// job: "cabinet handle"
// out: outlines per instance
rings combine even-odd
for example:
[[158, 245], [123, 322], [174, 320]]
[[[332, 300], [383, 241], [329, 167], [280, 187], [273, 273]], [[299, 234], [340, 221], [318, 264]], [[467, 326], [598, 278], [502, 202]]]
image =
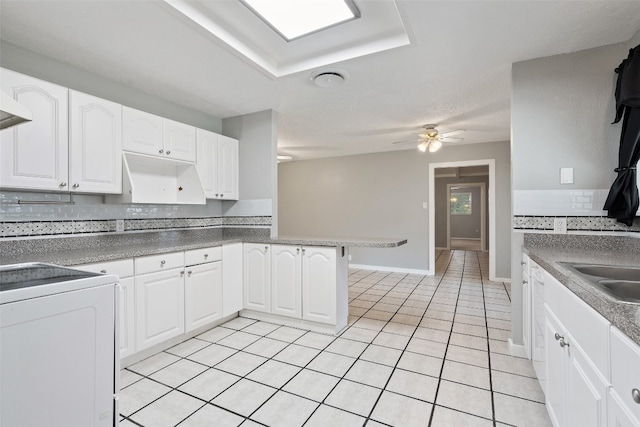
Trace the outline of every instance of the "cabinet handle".
[[219, 197], [219, 194], [217, 193], [216, 192], [215, 197]]
[[159, 154], [163, 154], [164, 152], [163, 148], [162, 150], [161, 148], [159, 151]]
[[160, 264], [162, 265], [160, 266], [164, 266], [166, 263], [166, 261], [165, 260], [161, 260]]
[[220, 197], [222, 198], [223, 197], [223, 193], [220, 193]]
[[526, 262], [525, 261], [521, 261], [520, 263], [522, 266], [526, 265]]
[[62, 182], [58, 185], [61, 187], [66, 187], [67, 185], [67, 183], [66, 182]]
[[104, 269], [100, 271], [102, 274], [106, 274], [108, 272], [106, 271], [108, 270]]
[[640, 404], [640, 390], [636, 388], [634, 388], [631, 393], [634, 401], [635, 402], [639, 404]]
[[187, 272], [189, 277], [190, 275], [191, 277], [192, 272], [193, 271], [189, 271]]
[[556, 332], [554, 336], [555, 340], [558, 341], [561, 339], [564, 339], [564, 337], [560, 335], [560, 334]]
[[166, 153], [166, 155], [170, 155], [171, 151], [169, 150], [167, 150]]
[[523, 279], [522, 283], [524, 284], [528, 284], [528, 281], [525, 279]]
[[180, 271], [180, 276], [183, 277], [184, 275], [184, 270]]
[[299, 255], [300, 251], [300, 248], [297, 248], [297, 252]]
[[265, 246], [265, 253], [268, 249], [268, 246]]
[[559, 341], [559, 343], [560, 347], [564, 348], [565, 346], [568, 347], [569, 347], [569, 343], [564, 340], [564, 338], [561, 338]]
[[75, 189], [77, 189], [79, 186], [80, 185], [76, 183], [71, 186]]
[[205, 261], [207, 259], [209, 255], [208, 254], [204, 254]]
[[306, 249], [302, 248], [302, 254], [304, 255], [306, 251]]

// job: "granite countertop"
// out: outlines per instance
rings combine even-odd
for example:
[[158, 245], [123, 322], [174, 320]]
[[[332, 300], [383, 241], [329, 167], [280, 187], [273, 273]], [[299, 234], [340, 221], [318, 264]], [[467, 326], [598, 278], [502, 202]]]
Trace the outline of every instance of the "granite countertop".
[[640, 239], [618, 240], [614, 243], [605, 236], [592, 236], [598, 238], [590, 239], [582, 239], [577, 245], [567, 244], [560, 246], [552, 243], [547, 245], [540, 242], [541, 238], [532, 237], [528, 243], [526, 239], [523, 250], [526, 254], [565, 286], [638, 344], [640, 346], [640, 303], [627, 302], [619, 300], [603, 291], [563, 264], [563, 262], [621, 266], [640, 266]]
[[170, 232], [146, 232], [93, 236], [38, 239], [21, 239], [0, 241], [0, 265], [34, 262], [42, 262], [66, 266], [100, 262], [142, 256], [198, 249], [238, 242], [338, 247], [337, 246], [380, 248], [392, 248], [405, 244], [407, 239], [371, 238], [330, 238], [290, 236], [275, 238], [259, 233], [221, 233], [217, 230], [208, 230], [178, 230]]

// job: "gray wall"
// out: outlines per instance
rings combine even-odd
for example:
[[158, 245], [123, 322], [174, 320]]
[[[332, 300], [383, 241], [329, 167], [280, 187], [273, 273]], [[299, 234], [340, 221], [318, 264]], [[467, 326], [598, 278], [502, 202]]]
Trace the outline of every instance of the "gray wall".
[[480, 239], [481, 235], [481, 187], [468, 187], [463, 189], [452, 189], [451, 194], [453, 195], [463, 193], [471, 193], [471, 213], [468, 215], [451, 215], [450, 224], [450, 232], [452, 238], [465, 238]]
[[228, 118], [222, 120], [222, 134], [239, 139], [239, 172], [240, 202], [223, 202], [223, 214], [228, 215], [273, 215], [272, 235], [277, 237], [277, 209], [278, 191], [277, 184], [278, 180], [277, 155], [277, 121], [278, 113], [272, 110], [267, 110], [259, 112]]
[[0, 66], [9, 69], [115, 102], [134, 108], [158, 115], [214, 132], [221, 133], [222, 124], [220, 119], [166, 100], [151, 94], [145, 93], [122, 84], [112, 81], [70, 65], [45, 56], [19, 47], [3, 40], [0, 44]]
[[[627, 55], [628, 44], [622, 43], [578, 52], [536, 59], [513, 64], [512, 73], [512, 177], [514, 190], [570, 189], [608, 189], [615, 178], [613, 170], [616, 166], [620, 129], [621, 124], [612, 125], [615, 109], [614, 92], [616, 75], [613, 71]], [[569, 186], [559, 184], [559, 171], [560, 167], [574, 167], [574, 184]]]
[[[435, 246], [439, 248], [447, 248], [447, 218], [448, 214], [447, 209], [447, 184], [472, 183], [485, 183], [488, 195], [489, 183], [489, 176], [470, 176], [468, 177], [437, 177], [435, 183]], [[480, 221], [480, 213], [478, 209], [473, 210], [478, 216], [473, 219], [467, 216], [457, 216], [456, 219], [463, 223], [458, 225], [458, 229], [462, 234], [456, 237], [475, 237], [480, 238], [480, 233], [471, 235], [466, 223], [474, 223], [473, 220]], [[485, 234], [488, 246], [489, 228], [488, 203], [485, 203], [486, 223]], [[478, 191], [478, 197], [475, 201], [479, 209], [479, 198], [480, 188], [474, 189]], [[452, 221], [452, 237], [454, 234], [454, 226]], [[478, 228], [474, 226], [473, 231]]]
[[420, 153], [416, 150], [400, 151], [281, 163], [279, 167], [279, 221], [280, 235], [379, 237], [405, 237], [409, 244], [393, 249], [352, 248], [351, 252], [353, 264], [424, 270], [428, 270], [428, 210], [421, 205], [428, 200], [428, 164], [483, 159], [496, 159], [496, 233], [497, 277], [509, 277], [510, 232], [509, 149], [508, 141], [445, 147], [437, 153]]

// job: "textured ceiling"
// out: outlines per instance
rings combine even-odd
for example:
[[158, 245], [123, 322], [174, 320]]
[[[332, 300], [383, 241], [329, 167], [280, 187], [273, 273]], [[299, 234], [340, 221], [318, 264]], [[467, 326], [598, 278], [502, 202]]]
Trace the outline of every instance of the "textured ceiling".
[[349, 72], [349, 79], [339, 87], [321, 89], [310, 82], [311, 70], [276, 78], [270, 75], [161, 1], [63, 1], [1, 0], [0, 5], [0, 37], [14, 44], [46, 55], [109, 79], [213, 116], [223, 118], [269, 109], [279, 111], [278, 151], [298, 159], [412, 148], [392, 142], [414, 139], [423, 124], [438, 124], [441, 132], [454, 129], [465, 129], [463, 144], [510, 139], [510, 67], [513, 62], [627, 41], [640, 29], [640, 1], [439, 1], [397, 0], [396, 4], [411, 39], [411, 45], [332, 64]]

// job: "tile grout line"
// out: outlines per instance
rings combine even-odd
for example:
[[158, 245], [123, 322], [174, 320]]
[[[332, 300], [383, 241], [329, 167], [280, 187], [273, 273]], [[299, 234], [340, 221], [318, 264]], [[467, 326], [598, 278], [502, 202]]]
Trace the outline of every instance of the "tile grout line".
[[[436, 392], [434, 397], [434, 401], [433, 408], [430, 415], [428, 423], [428, 427], [432, 427], [434, 414], [436, 409], [437, 403], [438, 392], [439, 392], [445, 365], [447, 353], [450, 345], [451, 337], [455, 323], [455, 319], [460, 292], [464, 275], [464, 257], [463, 259], [463, 268], [462, 273], [460, 277], [460, 282], [458, 286], [458, 294], [456, 298], [456, 303], [455, 308], [453, 314], [453, 318], [451, 326], [451, 330], [449, 332], [449, 337], [446, 344], [445, 352], [442, 359], [442, 364], [439, 375], [438, 379], [438, 383], [436, 387]], [[443, 278], [445, 277], [451, 264], [449, 263], [444, 273]], [[450, 260], [455, 257], [455, 253], [453, 250]]]

